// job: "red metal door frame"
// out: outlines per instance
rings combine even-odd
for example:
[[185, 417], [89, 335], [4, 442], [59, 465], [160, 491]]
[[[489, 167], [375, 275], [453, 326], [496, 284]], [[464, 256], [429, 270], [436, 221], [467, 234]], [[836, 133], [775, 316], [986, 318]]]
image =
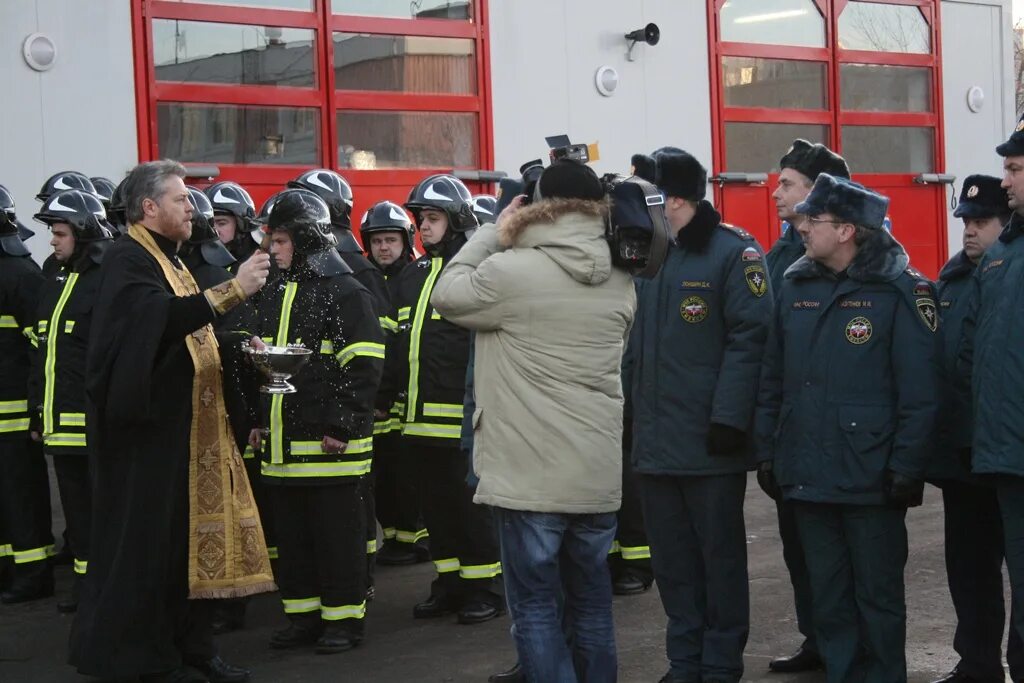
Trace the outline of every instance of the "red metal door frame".
[[[436, 19], [400, 19], [335, 15], [330, 10], [331, 0], [312, 0], [311, 10], [262, 9], [176, 0], [132, 0], [132, 29], [139, 159], [143, 161], [158, 158], [157, 104], [161, 101], [174, 101], [320, 108], [320, 166], [338, 169], [336, 112], [338, 108], [354, 109], [473, 112], [477, 114], [479, 169], [493, 166], [493, 133], [487, 0], [473, 0], [473, 21], [465, 22]], [[157, 82], [152, 51], [152, 19], [160, 18], [313, 29], [316, 46], [317, 81], [314, 88]], [[341, 30], [350, 32], [467, 38], [474, 39], [477, 81], [476, 95], [426, 95], [402, 93], [336, 91], [333, 63], [333, 32]], [[224, 177], [243, 183], [282, 184], [310, 166], [255, 164], [218, 164]], [[412, 185], [429, 172], [451, 172], [450, 168], [345, 170], [345, 176], [355, 185]]]

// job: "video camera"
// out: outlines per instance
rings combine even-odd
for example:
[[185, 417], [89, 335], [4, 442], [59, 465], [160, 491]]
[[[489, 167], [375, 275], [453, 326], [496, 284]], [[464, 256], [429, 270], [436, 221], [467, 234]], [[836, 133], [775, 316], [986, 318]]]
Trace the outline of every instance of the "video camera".
[[[605, 237], [609, 244], [614, 265], [627, 270], [637, 277], [649, 279], [658, 274], [666, 256], [671, 235], [664, 209], [665, 199], [656, 186], [637, 176], [625, 176], [618, 174], [605, 174], [601, 180], [611, 207], [605, 227]], [[497, 214], [501, 212], [517, 195], [525, 195], [525, 204], [541, 198], [536, 187], [545, 167], [542, 159], [536, 159], [521, 165], [519, 178], [503, 178], [499, 184]], [[585, 164], [600, 158], [597, 144], [571, 144], [567, 135], [547, 137], [550, 160], [567, 159]]]

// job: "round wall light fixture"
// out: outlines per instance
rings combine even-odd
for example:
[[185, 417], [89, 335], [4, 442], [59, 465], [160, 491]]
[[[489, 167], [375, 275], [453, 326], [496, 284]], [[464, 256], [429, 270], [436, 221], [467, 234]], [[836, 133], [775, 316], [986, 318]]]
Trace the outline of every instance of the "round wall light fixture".
[[33, 69], [40, 72], [46, 71], [53, 67], [57, 58], [57, 49], [55, 44], [49, 36], [41, 33], [35, 33], [28, 36], [23, 43], [23, 56], [26, 63]]
[[967, 92], [966, 98], [967, 100], [967, 105], [971, 112], [978, 113], [983, 107], [985, 100], [985, 94], [983, 90], [980, 86], [972, 86]]
[[619, 84], [619, 74], [612, 66], [602, 66], [595, 72], [595, 85], [599, 93], [606, 97], [612, 97]]

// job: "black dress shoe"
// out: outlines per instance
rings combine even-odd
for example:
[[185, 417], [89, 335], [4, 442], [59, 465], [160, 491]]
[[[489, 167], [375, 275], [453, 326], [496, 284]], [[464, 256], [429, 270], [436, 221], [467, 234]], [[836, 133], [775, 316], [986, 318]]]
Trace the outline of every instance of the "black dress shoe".
[[413, 613], [414, 618], [421, 619], [442, 617], [456, 612], [458, 607], [452, 598], [431, 595], [428, 599], [414, 606]]
[[319, 620], [308, 625], [292, 622], [288, 627], [273, 634], [270, 641], [270, 647], [274, 649], [288, 649], [313, 644], [317, 642], [324, 631]]
[[333, 624], [329, 624], [324, 630], [324, 632], [316, 642], [316, 646], [315, 650], [317, 654], [334, 654], [350, 650], [357, 646], [361, 643], [361, 638]]
[[4, 604], [13, 604], [27, 602], [52, 597], [54, 594], [54, 582], [51, 576], [50, 578], [37, 579], [29, 581], [20, 582], [16, 580], [13, 584], [10, 589], [0, 594], [0, 601]]
[[697, 683], [700, 679], [685, 678], [669, 670], [659, 681], [659, 683]]
[[631, 572], [627, 571], [615, 579], [612, 586], [613, 594], [622, 596], [642, 594], [649, 589], [650, 585]]
[[209, 683], [246, 683], [250, 678], [251, 674], [249, 670], [229, 664], [218, 655], [204, 661], [189, 661], [190, 666], [204, 674]]
[[416, 564], [419, 560], [414, 545], [407, 543], [402, 543], [392, 540], [387, 540], [383, 545], [377, 555], [376, 562], [381, 565], [392, 566], [403, 566]]
[[140, 683], [210, 683], [208, 678], [198, 671], [188, 666], [184, 666], [164, 672], [153, 674], [146, 674], [139, 677]]
[[780, 657], [770, 661], [769, 666], [770, 671], [780, 673], [789, 673], [811, 671], [822, 669], [824, 665], [822, 660], [818, 654], [801, 646], [793, 655], [786, 657]]
[[934, 683], [1001, 683], [1005, 680], [1005, 676], [994, 676], [991, 678], [977, 678], [960, 671], [957, 666], [945, 676], [933, 682]]
[[503, 672], [491, 675], [488, 679], [488, 683], [526, 683], [526, 678], [521, 668], [521, 665], [517, 662], [513, 667]]
[[485, 602], [471, 602], [466, 604], [458, 610], [457, 620], [459, 624], [470, 625], [482, 623], [491, 620], [500, 616], [506, 611], [502, 608]]

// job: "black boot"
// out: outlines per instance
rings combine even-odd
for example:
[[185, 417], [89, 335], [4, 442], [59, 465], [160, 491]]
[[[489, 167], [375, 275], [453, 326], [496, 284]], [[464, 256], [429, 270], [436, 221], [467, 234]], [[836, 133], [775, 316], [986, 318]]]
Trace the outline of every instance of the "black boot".
[[432, 594], [428, 599], [414, 606], [413, 613], [414, 618], [418, 619], [442, 617], [458, 611], [458, 606], [455, 600], [448, 596], [437, 596]]
[[362, 638], [345, 629], [339, 622], [328, 622], [325, 627], [322, 635], [316, 642], [316, 654], [334, 654], [350, 650], [357, 646], [361, 643]]
[[521, 666], [518, 661], [513, 667], [505, 671], [489, 676], [488, 683], [526, 683], [526, 677], [522, 671]]
[[66, 614], [76, 613], [78, 607], [80, 590], [80, 586], [83, 579], [80, 575], [76, 574], [72, 584], [71, 590], [68, 597], [58, 602], [57, 607], [58, 612]]
[[770, 661], [769, 666], [770, 671], [778, 673], [790, 673], [810, 671], [814, 671], [823, 668], [823, 662], [818, 654], [801, 646], [793, 655], [786, 657], [780, 657]]
[[390, 566], [402, 566], [416, 564], [419, 560], [414, 545], [406, 543], [401, 543], [393, 539], [388, 539], [384, 541], [380, 550], [377, 554], [376, 562], [381, 565]]
[[197, 661], [189, 661], [190, 666], [202, 673], [210, 683], [245, 683], [251, 678], [251, 672], [246, 669], [229, 664], [217, 655], [207, 660]]
[[470, 625], [480, 624], [498, 617], [506, 613], [501, 603], [495, 604], [493, 602], [481, 600], [469, 600], [458, 611], [457, 620], [459, 624]]
[[14, 579], [9, 589], [0, 594], [0, 602], [7, 604], [14, 604], [52, 597], [54, 593], [54, 580], [51, 571], [36, 573], [28, 577], [18, 576], [16, 570]]
[[625, 570], [613, 579], [613, 594], [623, 596], [641, 594], [649, 589], [651, 583], [646, 583], [638, 576], [633, 571]]
[[270, 641], [270, 647], [274, 649], [288, 649], [316, 643], [324, 631], [323, 623], [318, 613], [312, 613], [308, 615], [296, 615], [290, 617], [291, 622], [287, 628], [278, 631], [273, 634]]

